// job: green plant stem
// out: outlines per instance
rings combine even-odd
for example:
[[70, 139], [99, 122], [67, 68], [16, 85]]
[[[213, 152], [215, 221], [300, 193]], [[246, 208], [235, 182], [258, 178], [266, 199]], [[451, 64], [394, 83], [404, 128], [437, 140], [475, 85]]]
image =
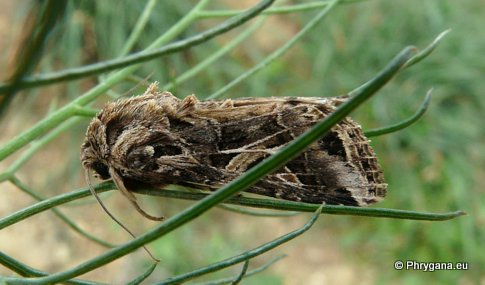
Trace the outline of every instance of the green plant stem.
[[[438, 35], [430, 44], [420, 51], [414, 56], [407, 61], [402, 67], [403, 70], [408, 68], [421, 61], [431, 54], [438, 45], [442, 40], [450, 31], [451, 30], [446, 30]], [[350, 97], [361, 92], [361, 89], [365, 89], [368, 84], [371, 82], [367, 82], [348, 93], [349, 98]]]
[[131, 281], [126, 284], [129, 285], [134, 285], [141, 284], [141, 282], [142, 282], [152, 274], [156, 267], [157, 267], [158, 263], [153, 263], [145, 272]]
[[[74, 80], [91, 75], [97, 74], [128, 66], [141, 63], [147, 61], [180, 51], [184, 50], [207, 41], [236, 27], [239, 26], [253, 18], [270, 5], [275, 0], [262, 0], [259, 4], [243, 13], [229, 19], [217, 26], [184, 40], [181, 40], [156, 49], [151, 48], [152, 46], [144, 51], [128, 55], [122, 58], [109, 60], [81, 67], [68, 69], [58, 72], [51, 73], [23, 79], [19, 82], [18, 87], [20, 89], [30, 88], [54, 83], [64, 81]], [[208, 0], [201, 0], [193, 10], [183, 18], [180, 23], [174, 26], [165, 34], [167, 38], [172, 37], [172, 34], [181, 32], [178, 30], [187, 23], [190, 23], [197, 18], [197, 12], [205, 5]], [[7, 84], [0, 84], [0, 92], [10, 86]]]
[[[462, 211], [458, 211], [445, 213], [431, 213], [391, 209], [369, 208], [365, 208], [345, 206], [338, 206], [326, 205], [323, 209], [322, 213], [340, 215], [351, 215], [371, 217], [435, 221], [442, 221], [452, 219], [466, 214]], [[0, 219], [0, 230], [34, 215], [69, 202], [90, 196], [90, 192], [88, 188], [82, 188], [72, 192], [53, 197], [18, 211]], [[233, 197], [225, 201], [225, 203], [244, 206], [277, 210], [304, 212], [313, 212], [319, 205], [281, 200], [240, 197]], [[157, 189], [140, 189], [135, 192], [138, 193], [163, 197], [198, 201], [205, 198], [210, 194], [171, 190]], [[113, 182], [106, 182], [93, 186], [99, 194], [105, 192], [115, 189]]]
[[32, 142], [27, 150], [6, 169], [4, 173], [0, 174], [0, 182], [8, 180], [17, 171], [36, 153], [46, 145], [65, 131], [71, 128], [82, 120], [82, 118], [75, 117], [63, 122], [53, 130], [46, 135], [40, 139]]
[[[89, 188], [83, 188], [78, 190], [71, 192], [59, 195], [55, 197], [44, 200], [28, 207], [22, 209], [16, 212], [6, 216], [0, 219], [0, 230], [6, 227], [44, 211], [52, 208], [59, 205], [82, 198], [86, 197], [91, 196]], [[106, 192], [113, 189], [113, 183], [102, 183], [97, 185], [93, 186], [98, 193]]]
[[[246, 278], [252, 276], [261, 272], [265, 270], [271, 266], [273, 264], [286, 257], [285, 255], [281, 255], [272, 259], [266, 263], [259, 267], [254, 269], [247, 272], [244, 277]], [[231, 282], [236, 279], [234, 278], [236, 277], [228, 277], [230, 278], [225, 278], [211, 281], [207, 282], [193, 283], [189, 283], [192, 285], [213, 285], [226, 284]]]
[[363, 133], [368, 137], [380, 136], [386, 134], [395, 132], [400, 130], [406, 128], [419, 120], [425, 113], [429, 105], [431, 97], [432, 89], [428, 91], [422, 104], [415, 114], [405, 120], [392, 125], [376, 129], [368, 130]]
[[[48, 275], [49, 273], [33, 268], [19, 261], [0, 251], [0, 264], [11, 270], [24, 277], [39, 277]], [[99, 283], [76, 279], [75, 279], [64, 282], [65, 284], [82, 285], [95, 285]], [[10, 284], [4, 279], [8, 279], [0, 276], [0, 284]], [[22, 284], [22, 280], [28, 280], [23, 278], [14, 278], [17, 283]]]
[[[89, 103], [134, 72], [139, 67], [138, 63], [116, 72], [92, 89], [55, 112], [51, 114], [26, 131], [11, 140], [0, 149], [0, 161], [4, 159], [34, 139], [76, 114], [76, 108], [79, 106], [84, 106]], [[244, 13], [236, 18], [232, 18], [218, 26], [194, 37], [204, 39], [205, 41], [209, 39], [208, 35], [220, 34], [242, 24], [255, 16], [270, 5], [275, 0], [263, 0], [260, 4], [248, 10]], [[187, 27], [196, 17], [197, 11], [201, 9], [206, 5], [208, 0], [201, 0], [188, 14], [150, 46], [146, 50], [150, 50], [170, 40]]]
[[[283, 6], [273, 7], [262, 12], [262, 15], [285, 14], [301, 12], [309, 11], [319, 9], [329, 5], [333, 1], [319, 1], [317, 2], [310, 2], [302, 4], [298, 4], [287, 6]], [[222, 10], [220, 11], [202, 11], [198, 14], [200, 18], [207, 18], [228, 17], [236, 15], [242, 11], [238, 10]], [[362, 2], [366, 0], [342, 0], [340, 4], [349, 3]]]
[[[141, 35], [145, 26], [148, 22], [150, 15], [153, 11], [154, 8], [158, 0], [149, 0], [146, 4], [144, 10], [138, 19], [129, 37], [121, 49], [120, 53], [117, 58], [121, 58], [127, 55], [133, 47], [136, 41]], [[104, 81], [107, 76], [102, 74], [98, 76], [98, 81]], [[112, 90], [108, 90], [107, 93], [111, 96], [115, 92]]]
[[46, 132], [56, 127], [63, 122], [76, 114], [70, 103], [62, 108], [55, 112], [49, 115], [37, 123], [30, 129], [15, 137], [4, 145], [0, 150], [0, 161], [1, 161], [16, 151]]
[[[285, 217], [294, 216], [299, 214], [298, 212], [282, 211], [284, 212], [278, 211], [279, 212], [274, 211], [270, 212], [266, 211], [259, 211], [251, 210], [224, 204], [221, 204], [217, 207], [228, 211], [229, 211], [245, 215], [261, 217]], [[228, 202], [227, 200], [225, 203]]]
[[90, 118], [93, 118], [100, 110], [88, 107], [75, 106], [75, 114], [78, 116]]
[[145, 6], [144, 10], [141, 15], [138, 19], [128, 39], [127, 39], [118, 56], [122, 57], [129, 53], [142, 33], [151, 15], [158, 0], [149, 0]]
[[[97, 243], [105, 247], [110, 248], [116, 246], [113, 244], [98, 238], [85, 231], [72, 221], [60, 211], [54, 208], [51, 208], [52, 212], [60, 219], [67, 224], [70, 228], [76, 232], [92, 241]], [[46, 199], [33, 191], [26, 185], [20, 181], [17, 177], [14, 176], [10, 178], [11, 183], [13, 184], [22, 191], [38, 201], [42, 201]]]
[[404, 68], [408, 68], [418, 63], [424, 59], [430, 54], [431, 54], [438, 45], [442, 40], [451, 30], [451, 28], [440, 33], [433, 41], [433, 42], [423, 49], [416, 55], [412, 58], [405, 64]]
[[322, 20], [323, 20], [328, 13], [333, 8], [339, 3], [339, 0], [334, 0], [329, 4], [319, 13], [302, 28], [299, 32], [283, 45], [264, 59], [264, 60], [252, 68], [248, 70], [229, 83], [218, 90], [218, 91], [207, 97], [207, 99], [214, 99], [218, 98], [232, 88], [243, 81], [245, 79], [268, 65], [281, 56], [295, 44], [308, 32], [314, 27]]
[[236, 285], [240, 283], [245, 276], [247, 272], [247, 270], [249, 266], [249, 260], [245, 260], [243, 267], [240, 273], [235, 279], [231, 281], [230, 285]]
[[[455, 218], [466, 214], [462, 211], [442, 213], [434, 213], [392, 209], [380, 208], [367, 208], [347, 206], [324, 205], [322, 213], [336, 215], [350, 215], [371, 217], [430, 221], [443, 221]], [[319, 205], [306, 203], [289, 201], [276, 199], [268, 199], [244, 197], [234, 197], [225, 201], [224, 203], [251, 207], [277, 210], [303, 212], [314, 212]], [[158, 189], [136, 189], [136, 193], [163, 197], [198, 201], [210, 195], [205, 193], [196, 193], [181, 191]]]
[[205, 70], [208, 66], [221, 57], [226, 54], [234, 48], [248, 37], [255, 31], [260, 27], [266, 18], [263, 17], [254, 23], [249, 27], [240, 33], [230, 42], [223, 47], [219, 49], [214, 53], [204, 60], [176, 78], [171, 82], [163, 86], [161, 90], [170, 90], [176, 86], [176, 85], [186, 81], [196, 75], [200, 72]]
[[354, 96], [338, 107], [335, 111], [302, 135], [256, 166], [215, 192], [179, 213], [169, 218], [148, 232], [124, 244], [109, 250], [94, 258], [65, 271], [45, 277], [29, 280], [29, 284], [55, 283], [70, 279], [102, 266], [116, 259], [125, 255], [191, 221], [235, 194], [246, 189], [275, 169], [283, 165], [300, 153], [309, 145], [324, 135], [337, 123], [344, 118], [353, 110], [369, 98], [391, 79], [411, 57], [416, 48], [408, 47], [402, 51], [372, 80]]
[[289, 241], [309, 230], [316, 221], [319, 216], [322, 205], [321, 205], [306, 224], [302, 228], [298, 229], [262, 245], [238, 255], [234, 256], [208, 266], [200, 268], [191, 272], [172, 277], [155, 284], [162, 285], [179, 284], [194, 278], [213, 272], [217, 271], [250, 259], [255, 257], [275, 248], [280, 245]]

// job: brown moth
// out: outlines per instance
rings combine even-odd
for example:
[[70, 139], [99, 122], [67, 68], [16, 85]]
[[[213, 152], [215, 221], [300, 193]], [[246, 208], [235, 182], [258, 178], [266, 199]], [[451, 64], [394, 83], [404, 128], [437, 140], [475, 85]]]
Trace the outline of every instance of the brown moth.
[[[160, 188], [170, 183], [202, 189], [214, 190], [231, 181], [275, 152], [332, 112], [345, 98], [264, 98], [230, 99], [219, 101], [199, 101], [192, 95], [180, 100], [168, 92], [159, 92], [153, 83], [143, 95], [107, 104], [89, 125], [81, 151], [82, 165], [87, 170], [94, 170], [96, 176], [102, 179], [112, 178], [116, 185], [140, 211], [134, 195], [129, 191], [138, 187], [151, 187]], [[328, 133], [283, 167], [268, 175], [246, 191], [275, 198], [312, 203], [336, 205], [365, 206], [380, 201], [385, 197], [387, 185], [375, 154], [359, 125], [349, 118], [345, 118]]]

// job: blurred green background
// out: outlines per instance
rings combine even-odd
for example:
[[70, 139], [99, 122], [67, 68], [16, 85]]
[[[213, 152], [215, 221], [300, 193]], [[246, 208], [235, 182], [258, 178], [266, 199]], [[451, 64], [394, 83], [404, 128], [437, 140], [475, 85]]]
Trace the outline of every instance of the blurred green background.
[[[441, 31], [451, 28], [451, 32], [426, 60], [402, 73], [352, 116], [367, 129], [388, 125], [408, 117], [417, 109], [428, 89], [433, 88], [431, 105], [425, 117], [408, 129], [372, 140], [389, 184], [389, 195], [378, 207], [437, 212], [464, 210], [468, 215], [451, 221], [426, 222], [342, 216], [322, 216], [315, 226], [301, 237], [250, 262], [252, 268], [280, 254], [289, 255], [264, 272], [244, 280], [246, 284], [485, 284], [485, 195], [485, 131], [485, 89], [484, 28], [485, 2], [477, 0], [406, 0], [394, 1], [376, 0], [342, 4], [334, 9], [324, 21], [286, 54], [275, 62], [226, 93], [225, 97], [276, 96], [334, 96], [344, 94], [371, 78], [403, 47], [412, 44], [425, 48]], [[236, 254], [282, 235], [302, 225], [310, 217], [306, 215], [282, 218], [259, 218], [216, 209], [149, 246], [162, 261], [150, 278], [151, 282], [182, 273]], [[46, 72], [116, 58], [147, 1], [121, 1], [69, 1], [65, 19], [54, 29], [37, 72]], [[46, 271], [60, 271], [103, 252], [103, 248], [83, 239], [47, 213], [0, 231], [0, 249], [30, 265]], [[208, 96], [262, 60], [270, 53], [289, 40], [318, 10], [270, 17], [260, 29], [235, 49], [187, 82], [175, 85], [170, 91], [180, 97], [195, 93], [200, 99]], [[72, 129], [39, 152], [17, 175], [28, 185], [47, 197], [85, 186], [79, 159], [79, 149], [89, 119]], [[97, 78], [90, 77], [82, 80], [29, 90], [18, 94], [1, 122], [0, 144], [4, 143], [42, 118], [50, 110], [57, 108], [95, 86]], [[215, 52], [243, 30], [245, 26], [185, 52], [144, 63], [134, 79], [118, 85], [114, 92], [142, 93], [145, 86], [129, 91], [142, 78], [166, 84]], [[0, 61], [5, 68], [0, 71], [4, 80], [11, 70], [8, 64], [19, 42], [25, 20], [33, 4], [29, 1], [2, 1], [0, 5]], [[62, 209], [82, 227], [102, 238], [119, 244], [130, 237], [110, 221], [95, 203], [86, 203]], [[143, 49], [191, 9], [197, 1], [159, 1], [134, 50]], [[123, 283], [141, 273], [151, 262], [142, 251], [87, 274], [85, 278], [111, 283]], [[136, 232], [141, 233], [154, 225], [137, 214], [123, 198], [115, 194], [103, 197], [111, 209]], [[470, 269], [466, 271], [446, 271], [394, 270], [395, 260], [427, 262], [468, 262]], [[34, 202], [7, 183], [2, 183], [1, 217]], [[151, 197], [144, 199], [149, 208], [159, 204], [165, 215], [172, 216], [191, 203]], [[212, 1], [207, 10], [240, 9], [253, 5], [258, 1]], [[208, 19], [195, 22], [180, 38], [187, 37], [216, 24], [223, 19]], [[210, 279], [238, 274], [240, 265], [212, 275]], [[96, 101], [98, 108], [111, 99], [108, 95]], [[2, 162], [0, 171], [15, 161], [14, 157]], [[284, 1], [278, 3], [287, 5], [306, 2], [302, 1]], [[0, 267], [0, 275], [11, 275], [10, 271]]]

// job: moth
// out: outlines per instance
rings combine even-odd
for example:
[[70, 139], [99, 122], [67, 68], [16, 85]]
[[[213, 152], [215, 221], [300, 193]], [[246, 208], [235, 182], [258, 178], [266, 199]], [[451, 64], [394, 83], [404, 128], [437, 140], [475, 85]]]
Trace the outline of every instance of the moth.
[[[94, 175], [102, 179], [112, 179], [120, 191], [141, 211], [131, 190], [140, 187], [161, 188], [169, 184], [173, 184], [208, 190], [214, 190], [231, 181], [284, 146], [330, 114], [340, 104], [346, 100], [342, 97], [324, 98], [285, 97], [233, 99], [218, 101], [199, 101], [193, 94], [181, 100], [167, 92], [159, 92], [156, 84], [152, 84], [143, 95], [110, 103], [105, 106], [90, 123], [81, 150], [81, 162], [86, 171], [94, 171]], [[350, 118], [345, 118], [326, 135], [313, 144], [297, 157], [261, 180], [245, 191], [275, 198], [301, 202], [336, 205], [367, 206], [385, 198], [387, 185], [375, 154], [360, 126]]]

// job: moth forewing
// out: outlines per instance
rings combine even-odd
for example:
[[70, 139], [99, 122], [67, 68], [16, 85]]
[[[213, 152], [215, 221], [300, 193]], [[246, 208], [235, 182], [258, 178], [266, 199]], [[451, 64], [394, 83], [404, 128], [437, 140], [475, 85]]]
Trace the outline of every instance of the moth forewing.
[[[89, 125], [81, 152], [81, 159], [85, 168], [95, 172], [104, 179], [113, 178], [120, 189], [137, 206], [134, 197], [129, 191], [139, 187], [158, 187], [169, 184], [188, 185], [207, 185], [209, 189], [214, 189], [231, 181], [285, 145], [332, 112], [345, 99], [341, 97], [333, 98], [252, 98], [217, 101], [199, 101], [192, 95], [180, 100], [168, 92], [159, 92], [153, 84], [143, 95], [107, 104]], [[320, 204], [364, 206], [377, 202], [384, 198], [387, 186], [373, 150], [359, 125], [347, 117], [329, 132], [298, 156], [245, 191], [286, 200]]]

